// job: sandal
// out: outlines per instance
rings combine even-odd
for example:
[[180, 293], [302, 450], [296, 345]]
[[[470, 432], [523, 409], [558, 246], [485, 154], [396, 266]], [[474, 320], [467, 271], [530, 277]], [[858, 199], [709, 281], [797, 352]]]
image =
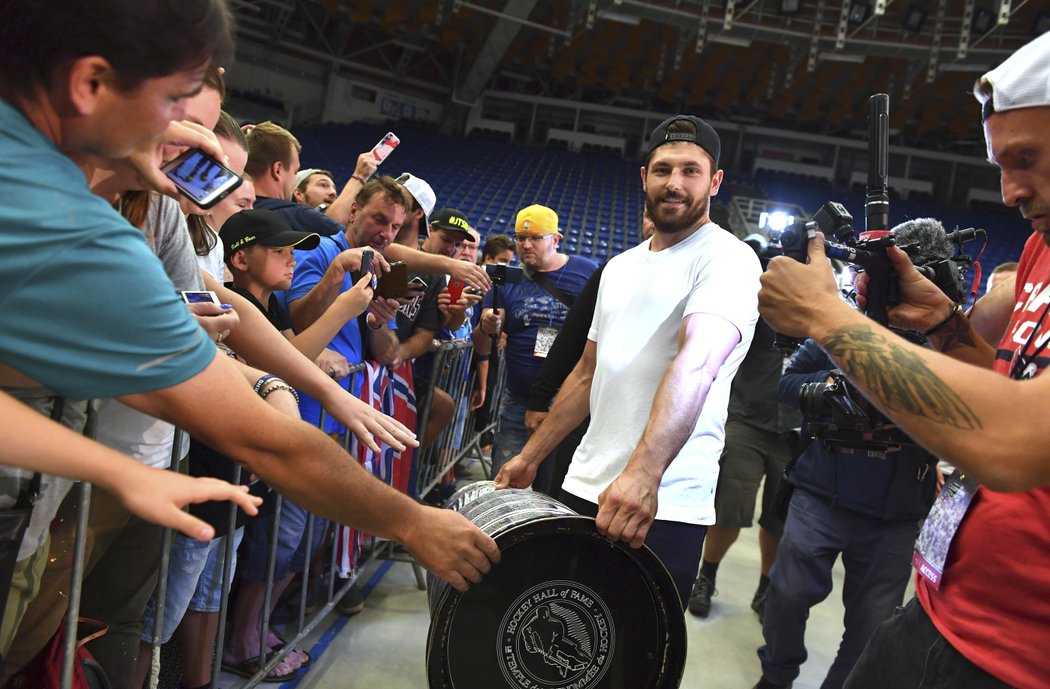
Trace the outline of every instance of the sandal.
[[[299, 669], [289, 662], [289, 658], [285, 658], [266, 675], [260, 681], [265, 682], [283, 682], [295, 678]], [[255, 675], [259, 670], [261, 666], [258, 656], [236, 664], [223, 661], [222, 669], [242, 677], [249, 678]]]

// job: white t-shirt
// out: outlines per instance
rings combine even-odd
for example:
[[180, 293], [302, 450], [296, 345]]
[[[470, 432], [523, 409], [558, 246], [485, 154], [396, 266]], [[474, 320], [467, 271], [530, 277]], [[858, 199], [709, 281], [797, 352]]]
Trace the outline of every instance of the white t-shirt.
[[574, 456], [563, 486], [567, 492], [596, 504], [600, 493], [622, 473], [648, 422], [656, 391], [678, 351], [679, 330], [685, 317], [697, 313], [718, 315], [735, 326], [742, 338], [725, 361], [709, 391], [691, 436], [663, 475], [659, 493], [657, 519], [695, 524], [714, 524], [714, 497], [724, 439], [724, 427], [732, 379], [750, 346], [756, 322], [760, 264], [752, 249], [716, 224], [710, 222], [673, 247], [653, 253], [649, 240], [611, 259], [601, 278], [596, 310], [588, 338], [597, 343], [597, 361], [590, 394], [590, 426]]
[[224, 283], [225, 270], [224, 255], [224, 246], [222, 240], [214, 230], [209, 230], [214, 233], [216, 242], [207, 256], [197, 256], [197, 260], [200, 268], [207, 272], [210, 276], [220, 283]]

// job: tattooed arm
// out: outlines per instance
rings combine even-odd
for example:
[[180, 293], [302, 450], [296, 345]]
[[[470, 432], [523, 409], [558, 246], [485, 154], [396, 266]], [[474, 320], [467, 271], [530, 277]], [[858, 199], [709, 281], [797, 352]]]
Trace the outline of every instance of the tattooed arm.
[[1050, 483], [1050, 426], [1038, 421], [1050, 405], [1050, 375], [1021, 383], [909, 343], [843, 303], [823, 253], [823, 235], [811, 242], [808, 266], [783, 258], [773, 259], [761, 281], [760, 314], [778, 331], [793, 336], [814, 338], [824, 347], [851, 381], [907, 434], [935, 454], [949, 460], [993, 490], [1025, 490]]

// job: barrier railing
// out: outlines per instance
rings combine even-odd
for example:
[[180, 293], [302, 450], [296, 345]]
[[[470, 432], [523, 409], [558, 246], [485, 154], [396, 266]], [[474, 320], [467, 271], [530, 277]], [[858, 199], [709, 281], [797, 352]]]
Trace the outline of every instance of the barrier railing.
[[[475, 377], [472, 367], [473, 347], [469, 342], [453, 341], [444, 344], [435, 352], [433, 369], [418, 416], [419, 436], [426, 427], [436, 389], [444, 391], [452, 400], [454, 413], [434, 443], [416, 455], [413, 465], [410, 496], [421, 499], [436, 488], [460, 460], [469, 455], [482, 459], [480, 448], [481, 436], [495, 426], [496, 412], [503, 385], [503, 376], [498, 374], [486, 404], [492, 411], [490, 422], [479, 425], [470, 403]], [[326, 569], [324, 603], [307, 618], [310, 573], [315, 564], [315, 517], [308, 512], [303, 542], [306, 548], [301, 574], [302, 580], [294, 623], [295, 633], [286, 637], [283, 647], [273, 653], [267, 653], [280, 522], [284, 506], [283, 499], [277, 496], [269, 528], [267, 571], [260, 628], [260, 658], [265, 660], [253, 675], [232, 686], [236, 689], [248, 689], [259, 685], [328, 615], [356, 582], [363, 567], [376, 556], [412, 562], [404, 553], [395, 549], [392, 543], [378, 543], [369, 538], [360, 539], [361, 552], [351, 552], [349, 573], [346, 557], [340, 557], [340, 543], [333, 528]], [[81, 587], [84, 577], [91, 485], [82, 482], [77, 488], [79, 504], [74, 544], [73, 571], [65, 622], [67, 630], [76, 630], [79, 617]], [[213, 686], [219, 686], [229, 610], [229, 591], [234, 574], [233, 555], [237, 508], [230, 504], [222, 566], [222, 591], [211, 676]], [[173, 532], [165, 528], [159, 562], [159, 575], [155, 593], [150, 666], [147, 685], [153, 689], [159, 687], [161, 664], [161, 644]], [[65, 634], [61, 689], [72, 687], [77, 638], [75, 632]], [[176, 431], [172, 452], [172, 470], [182, 471], [184, 434]], [[90, 405], [85, 434], [93, 438], [98, 417]], [[354, 455], [353, 439], [348, 434], [343, 439], [345, 449]], [[356, 377], [367, 369], [364, 363], [351, 369], [350, 375]], [[337, 589], [335, 579], [340, 568], [348, 575]], [[417, 584], [423, 587], [422, 569], [415, 562]], [[241, 468], [236, 466], [230, 482], [240, 483]], [[318, 551], [325, 547], [323, 542], [317, 545]], [[323, 414], [318, 425], [324, 426]]]

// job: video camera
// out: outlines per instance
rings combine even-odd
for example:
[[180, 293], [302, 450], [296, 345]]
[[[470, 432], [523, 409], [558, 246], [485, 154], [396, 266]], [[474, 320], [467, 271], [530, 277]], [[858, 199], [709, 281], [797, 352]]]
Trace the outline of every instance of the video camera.
[[798, 401], [799, 407], [805, 418], [806, 429], [810, 436], [820, 440], [827, 445], [854, 448], [881, 453], [899, 451], [901, 443], [875, 439], [875, 430], [890, 428], [893, 424], [853, 387], [840, 371], [835, 370], [831, 372], [832, 382], [813, 382], [804, 384], [800, 390]]

